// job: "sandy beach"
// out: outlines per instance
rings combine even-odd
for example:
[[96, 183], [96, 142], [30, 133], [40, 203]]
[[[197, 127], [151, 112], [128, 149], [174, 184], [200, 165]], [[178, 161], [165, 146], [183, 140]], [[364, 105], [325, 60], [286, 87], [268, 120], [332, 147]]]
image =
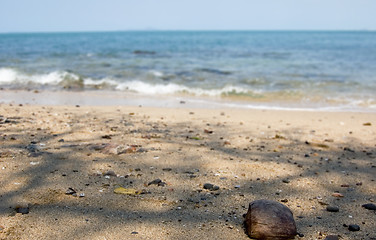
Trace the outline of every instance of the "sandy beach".
[[[376, 113], [282, 111], [235, 109], [161, 108], [122, 106], [61, 106], [4, 104], [0, 108], [0, 239], [211, 239], [249, 239], [244, 230], [243, 221], [250, 202], [260, 199], [280, 201], [292, 210], [298, 231], [302, 236], [295, 239], [324, 239], [329, 235], [336, 235], [343, 239], [376, 239], [376, 224], [375, 211], [363, 208], [362, 204], [373, 203], [376, 199]], [[202, 188], [206, 182], [219, 186], [218, 190], [212, 191]], [[354, 223], [360, 227], [360, 231], [349, 231], [348, 226]], [[338, 207], [338, 212], [327, 212], [327, 206]]]

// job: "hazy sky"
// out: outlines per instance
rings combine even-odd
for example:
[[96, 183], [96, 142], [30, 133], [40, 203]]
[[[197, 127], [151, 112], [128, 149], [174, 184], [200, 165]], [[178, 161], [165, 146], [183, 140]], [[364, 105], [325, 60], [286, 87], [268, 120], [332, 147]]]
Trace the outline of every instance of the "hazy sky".
[[155, 29], [160, 30], [305, 30], [376, 30], [376, 0], [225, 0], [105, 0], [0, 0], [0, 32], [70, 31], [133, 30]]

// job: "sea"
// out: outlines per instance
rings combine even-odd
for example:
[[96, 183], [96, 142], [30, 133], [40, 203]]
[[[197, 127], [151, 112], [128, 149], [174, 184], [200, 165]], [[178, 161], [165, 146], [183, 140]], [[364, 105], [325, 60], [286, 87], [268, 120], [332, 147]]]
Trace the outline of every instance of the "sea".
[[225, 107], [280, 109], [376, 112], [376, 31], [121, 31], [117, 32], [21, 33], [0, 33], [0, 103], [2, 100], [1, 93], [7, 90], [17, 91], [22, 90], [41, 92], [78, 92], [114, 94], [118, 96], [141, 96], [145, 98], [184, 99], [179, 102], [199, 101], [202, 107], [212, 104]]

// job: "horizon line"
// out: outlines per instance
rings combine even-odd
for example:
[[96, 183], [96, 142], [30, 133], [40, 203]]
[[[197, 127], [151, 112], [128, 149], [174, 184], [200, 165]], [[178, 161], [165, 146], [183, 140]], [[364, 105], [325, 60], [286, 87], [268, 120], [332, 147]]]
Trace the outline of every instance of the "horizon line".
[[151, 29], [134, 29], [112, 30], [58, 30], [48, 31], [50, 30], [42, 31], [3, 31], [5, 32], [0, 31], [0, 34], [29, 34], [38, 33], [42, 34], [51, 33], [90, 33], [113, 32], [242, 32], [240, 31], [247, 32], [305, 32], [375, 32], [376, 29], [155, 29], [149, 28]]

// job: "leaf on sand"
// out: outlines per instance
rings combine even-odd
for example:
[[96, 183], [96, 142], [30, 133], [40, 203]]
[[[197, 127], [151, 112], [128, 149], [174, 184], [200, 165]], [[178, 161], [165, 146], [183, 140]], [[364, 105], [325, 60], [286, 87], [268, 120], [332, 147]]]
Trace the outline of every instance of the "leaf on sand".
[[119, 187], [115, 189], [114, 188], [114, 193], [118, 194], [133, 195], [137, 195], [141, 194], [141, 191], [134, 189], [128, 189], [123, 187]]

